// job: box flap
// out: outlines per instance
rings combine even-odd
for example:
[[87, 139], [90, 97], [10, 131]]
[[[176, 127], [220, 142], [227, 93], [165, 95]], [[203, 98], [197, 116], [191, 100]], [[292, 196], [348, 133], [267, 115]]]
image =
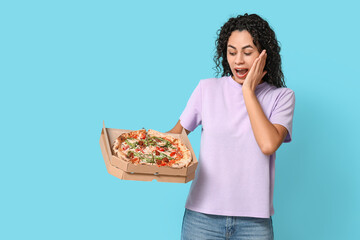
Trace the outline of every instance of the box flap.
[[109, 155], [108, 154], [109, 158], [110, 163], [111, 162], [110, 157], [112, 154], [111, 148], [110, 146], [108, 133], [106, 128], [105, 125], [104, 120], [103, 122], [103, 130], [105, 137], [105, 146], [107, 151]]

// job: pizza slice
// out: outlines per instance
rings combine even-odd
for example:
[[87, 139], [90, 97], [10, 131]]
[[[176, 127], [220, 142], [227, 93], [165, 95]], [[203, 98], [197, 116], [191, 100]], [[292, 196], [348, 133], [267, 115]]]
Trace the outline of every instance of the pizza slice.
[[147, 131], [149, 137], [155, 139], [158, 148], [156, 149], [155, 154], [158, 158], [157, 160], [157, 164], [162, 166], [164, 165], [169, 166], [173, 168], [179, 168], [186, 167], [190, 164], [191, 160], [191, 155], [190, 151], [180, 139], [170, 136], [172, 135], [167, 135], [157, 131], [151, 129]]

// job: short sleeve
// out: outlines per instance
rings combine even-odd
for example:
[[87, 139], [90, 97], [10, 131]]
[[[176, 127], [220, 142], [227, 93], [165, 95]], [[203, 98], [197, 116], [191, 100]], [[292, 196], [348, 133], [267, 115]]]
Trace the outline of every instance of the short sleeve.
[[293, 91], [289, 89], [286, 90], [288, 91], [283, 92], [278, 96], [270, 116], [269, 121], [274, 124], [279, 124], [283, 126], [288, 130], [288, 134], [285, 138], [284, 142], [290, 142], [292, 139], [292, 132], [293, 118], [295, 103], [295, 95]]
[[182, 126], [186, 129], [190, 131], [193, 131], [196, 127], [200, 125], [202, 121], [202, 99], [201, 80], [193, 92], [189, 100], [188, 101], [186, 106], [180, 117], [180, 122]]

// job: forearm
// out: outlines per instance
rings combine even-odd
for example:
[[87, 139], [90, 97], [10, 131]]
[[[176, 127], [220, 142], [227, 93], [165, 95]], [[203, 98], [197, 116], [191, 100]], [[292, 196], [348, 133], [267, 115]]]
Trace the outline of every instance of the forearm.
[[279, 136], [280, 137], [278, 132], [274, 125], [269, 121], [264, 113], [260, 104], [255, 94], [255, 92], [247, 88], [243, 87], [243, 94], [245, 103], [249, 117], [252, 129], [256, 140], [260, 148], [263, 153], [269, 155], [273, 153], [274, 147], [278, 141]]
[[[181, 134], [183, 129], [183, 128], [180, 122], [180, 120], [178, 120], [177, 124], [169, 131], [166, 133], [170, 133]], [[187, 134], [187, 136], [190, 132], [190, 130], [189, 132], [186, 128], [185, 131]]]

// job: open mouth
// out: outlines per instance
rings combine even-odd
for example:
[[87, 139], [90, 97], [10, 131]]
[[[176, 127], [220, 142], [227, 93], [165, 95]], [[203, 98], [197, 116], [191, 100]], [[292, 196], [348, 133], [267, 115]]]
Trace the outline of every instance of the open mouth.
[[245, 78], [248, 72], [248, 69], [235, 69], [236, 71], [236, 76], [239, 78]]

